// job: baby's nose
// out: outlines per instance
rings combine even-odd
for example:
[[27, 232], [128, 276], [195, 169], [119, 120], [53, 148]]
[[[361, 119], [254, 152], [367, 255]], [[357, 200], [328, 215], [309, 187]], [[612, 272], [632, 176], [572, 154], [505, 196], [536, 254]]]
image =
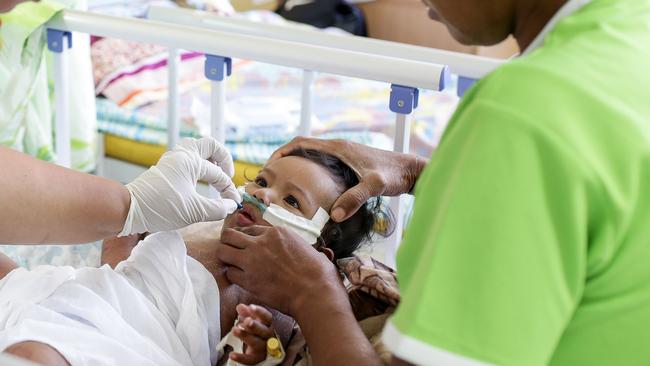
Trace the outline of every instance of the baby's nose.
[[254, 197], [258, 200], [263, 203], [267, 206], [271, 206], [270, 205], [272, 201], [272, 194], [269, 189], [259, 189], [253, 193], [253, 197]]

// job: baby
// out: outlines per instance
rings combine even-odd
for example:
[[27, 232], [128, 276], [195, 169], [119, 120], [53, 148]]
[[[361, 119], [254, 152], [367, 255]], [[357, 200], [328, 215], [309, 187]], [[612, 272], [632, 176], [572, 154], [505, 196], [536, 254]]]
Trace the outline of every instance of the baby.
[[[9, 272], [0, 283], [0, 349], [48, 365], [213, 365], [227, 360], [216, 349], [217, 344], [239, 317], [240, 321], [232, 333], [247, 346], [242, 353], [230, 353], [230, 359], [245, 364], [256, 364], [266, 359], [266, 340], [274, 335], [284, 339], [294, 323], [280, 313], [251, 304], [258, 302], [250, 294], [227, 280], [222, 266], [215, 258], [217, 235], [212, 235], [211, 240], [183, 240], [177, 231], [152, 234], [136, 245], [138, 238], [123, 238], [105, 241], [102, 262], [116, 267], [86, 268], [77, 270], [67, 267], [42, 266], [30, 271], [19, 269], [5, 258], [0, 258], [0, 277]], [[288, 156], [268, 164], [246, 188], [243, 208], [228, 216], [222, 223], [224, 228], [271, 224], [261, 210], [271, 206], [282, 215], [310, 220], [320, 212], [329, 212], [336, 199], [347, 189], [359, 182], [352, 170], [336, 158], [319, 152], [299, 150]], [[350, 256], [369, 235], [373, 227], [376, 207], [368, 205], [342, 224], [327, 221], [313, 244], [314, 248], [333, 260]], [[216, 229], [219, 224], [211, 223], [209, 227]]]

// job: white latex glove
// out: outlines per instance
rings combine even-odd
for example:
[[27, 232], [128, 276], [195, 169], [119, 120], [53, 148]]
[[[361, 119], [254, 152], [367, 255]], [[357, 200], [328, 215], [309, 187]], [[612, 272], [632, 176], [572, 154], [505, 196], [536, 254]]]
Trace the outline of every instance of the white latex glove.
[[[119, 236], [129, 235], [134, 233], [153, 232], [178, 229], [197, 222], [221, 220], [234, 211], [241, 199], [231, 179], [234, 174], [234, 164], [231, 156], [225, 147], [212, 138], [185, 139], [172, 150], [164, 153], [159, 162], [126, 186], [131, 196], [129, 212], [122, 231]], [[196, 185], [199, 180], [204, 180], [219, 192], [221, 198], [208, 198], [196, 193]]]

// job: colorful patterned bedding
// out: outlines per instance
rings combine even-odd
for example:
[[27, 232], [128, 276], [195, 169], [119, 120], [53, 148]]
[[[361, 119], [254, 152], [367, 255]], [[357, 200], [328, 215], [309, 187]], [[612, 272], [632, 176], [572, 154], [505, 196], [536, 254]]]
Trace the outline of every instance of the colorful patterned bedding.
[[[96, 92], [106, 99], [99, 98], [97, 104], [99, 130], [105, 133], [152, 144], [165, 145], [167, 138], [166, 130], [167, 120], [167, 52], [159, 47], [109, 39], [98, 39], [91, 46], [95, 74]], [[227, 98], [225, 114], [227, 128], [226, 137], [229, 145], [244, 162], [263, 162], [269, 151], [295, 136], [300, 116], [300, 99], [303, 71], [238, 59], [233, 61], [233, 74], [227, 81]], [[333, 133], [342, 138], [365, 141], [387, 141], [393, 136], [395, 116], [388, 109], [390, 84], [317, 73], [314, 81], [313, 122], [313, 134], [320, 137], [331, 137]], [[203, 76], [203, 55], [182, 50], [179, 88], [182, 94], [180, 100], [181, 136], [202, 136], [210, 133], [210, 83]], [[428, 157], [435, 147], [446, 124], [457, 103], [454, 92], [421, 91], [419, 107], [413, 114], [410, 151]], [[283, 22], [271, 14], [256, 12], [247, 16], [273, 22]]]
[[[263, 161], [268, 155], [266, 146], [257, 146], [261, 144], [270, 145], [274, 148], [290, 140], [295, 134], [299, 124], [300, 106], [301, 71], [270, 65], [240, 60], [236, 60], [232, 77], [227, 81], [226, 126], [227, 141], [243, 161], [252, 162]], [[340, 137], [360, 141], [391, 139], [394, 132], [394, 114], [388, 111], [389, 85], [381, 83], [318, 73], [314, 81], [313, 134], [325, 138], [332, 137], [333, 133]], [[167, 115], [166, 86], [160, 85], [153, 90], [138, 90], [141, 102], [133, 106], [132, 100], [116, 93], [111, 94], [112, 98], [98, 98], [97, 105], [99, 130], [103, 132], [152, 144], [165, 145], [167, 140], [166, 124]], [[412, 120], [411, 151], [428, 157], [435, 147], [446, 124], [457, 103], [456, 95], [422, 90], [419, 108], [415, 111]], [[209, 134], [210, 124], [210, 83], [200, 79], [193, 88], [189, 86], [180, 97], [181, 135], [195, 137]], [[202, 56], [183, 63], [184, 72], [202, 76]], [[167, 80], [166, 68], [156, 71], [148, 70], [157, 77], [145, 76], [150, 79]], [[265, 155], [246, 156], [248, 151], [261, 150]], [[131, 81], [132, 86], [146, 84]]]

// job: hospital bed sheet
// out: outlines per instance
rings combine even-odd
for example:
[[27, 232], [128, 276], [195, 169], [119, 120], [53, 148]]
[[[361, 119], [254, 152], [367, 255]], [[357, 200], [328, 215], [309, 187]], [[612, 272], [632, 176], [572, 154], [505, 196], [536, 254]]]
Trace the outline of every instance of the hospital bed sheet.
[[[143, 166], [149, 166], [155, 163], [166, 149], [166, 145], [148, 143], [111, 134], [105, 134], [105, 155]], [[263, 164], [270, 155], [280, 146], [290, 141], [291, 135], [284, 139], [280, 139], [270, 142], [261, 142], [253, 140], [247, 141], [227, 141], [226, 145], [236, 163], [246, 167], [255, 167]], [[324, 133], [318, 137], [333, 139], [345, 139], [383, 149], [391, 149], [392, 141], [386, 136], [380, 133], [366, 132], [343, 132]], [[150, 132], [161, 133], [158, 131], [148, 131]]]
[[[301, 75], [300, 71], [249, 62], [237, 63], [233, 77], [228, 80], [226, 109], [225, 113], [227, 141], [231, 143], [267, 143], [276, 144], [288, 141], [297, 131], [300, 115], [300, 95]], [[312, 133], [317, 136], [327, 133], [379, 133], [389, 137], [394, 133], [394, 114], [388, 110], [389, 85], [381, 83], [321, 74], [315, 79], [312, 126]], [[167, 100], [153, 100], [137, 107], [121, 106], [114, 100], [98, 98], [97, 103], [99, 128], [101, 132], [152, 144], [165, 145], [167, 141]], [[452, 94], [423, 91], [411, 125], [411, 152], [429, 156], [437, 144], [448, 120], [458, 101]], [[180, 100], [181, 122], [181, 136], [192, 137], [209, 135], [210, 129], [210, 88], [208, 82], [203, 82], [182, 95]], [[244, 156], [245, 161], [256, 162], [260, 159], [248, 160]]]
[[[236, 160], [253, 164], [262, 164], [274, 150], [294, 137], [299, 123], [300, 105], [301, 71], [235, 59], [233, 76], [228, 79], [225, 117], [226, 121], [226, 142]], [[313, 134], [323, 138], [343, 138], [381, 148], [390, 149], [395, 117], [388, 110], [388, 84], [321, 74], [314, 81], [314, 103]], [[107, 135], [106, 148], [108, 155], [124, 159], [124, 155], [116, 149], [115, 137], [151, 145], [164, 146], [167, 142], [167, 108], [166, 93], [159, 92], [166, 87], [163, 82], [154, 91], [140, 88], [151, 80], [166, 79], [166, 75], [157, 74], [162, 69], [158, 66], [132, 73], [116, 71], [110, 72], [110, 76], [96, 78], [102, 92], [119, 82], [121, 91], [108, 93], [110, 98], [97, 98], [98, 123], [100, 131]], [[202, 81], [182, 95], [180, 100], [181, 120], [181, 137], [198, 137], [210, 134], [210, 82]], [[418, 111], [423, 117], [414, 123], [414, 129], [423, 141], [420, 153], [428, 156], [437, 137], [430, 138], [424, 135], [438, 136], [448, 115], [455, 105], [455, 98], [447, 94], [425, 93], [423, 99], [434, 103], [424, 102]], [[129, 153], [125, 160], [143, 165], [151, 165], [151, 158], [143, 159], [137, 156], [140, 149], [128, 146]], [[185, 70], [195, 74], [202, 72], [202, 64], [194, 62], [195, 57], [187, 57], [182, 65]], [[133, 105], [128, 95], [139, 94], [141, 103]], [[102, 81], [121, 74], [118, 82]], [[157, 56], [150, 60], [157, 64], [166, 57]], [[145, 146], [143, 154], [150, 156], [150, 147]], [[116, 145], [126, 148], [123, 140]]]
[[47, 264], [65, 266], [71, 266], [77, 268], [88, 266], [93, 267], [99, 266], [101, 254], [101, 241], [96, 243], [76, 245], [0, 245], [0, 251], [8, 256], [20, 266], [28, 268], [33, 268], [39, 265]]

